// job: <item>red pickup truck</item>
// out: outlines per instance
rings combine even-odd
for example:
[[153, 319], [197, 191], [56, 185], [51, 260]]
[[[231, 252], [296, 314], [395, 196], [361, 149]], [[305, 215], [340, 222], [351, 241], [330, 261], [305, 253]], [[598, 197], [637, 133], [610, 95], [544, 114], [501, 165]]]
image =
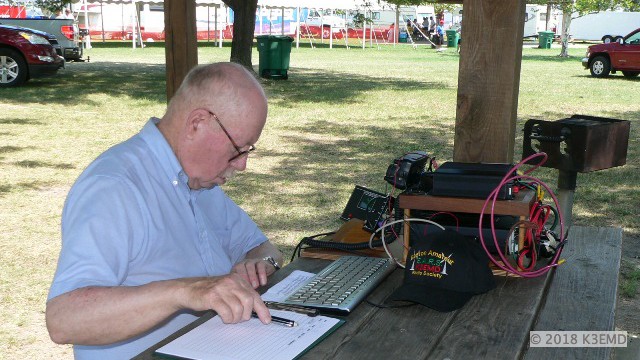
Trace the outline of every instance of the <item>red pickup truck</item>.
[[590, 70], [592, 76], [597, 77], [606, 77], [611, 73], [615, 74], [619, 70], [626, 77], [634, 77], [640, 75], [640, 27], [630, 33], [621, 40], [617, 42], [606, 43], [589, 46], [585, 58], [582, 59], [582, 63], [585, 68]]

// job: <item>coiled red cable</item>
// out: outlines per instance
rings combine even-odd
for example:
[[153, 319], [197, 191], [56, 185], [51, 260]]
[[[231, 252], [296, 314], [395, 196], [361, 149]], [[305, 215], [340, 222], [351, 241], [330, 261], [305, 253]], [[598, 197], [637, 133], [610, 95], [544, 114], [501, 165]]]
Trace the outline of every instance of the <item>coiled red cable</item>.
[[[534, 277], [541, 276], [557, 265], [564, 244], [565, 236], [564, 221], [561, 211], [558, 212], [560, 227], [560, 238], [559, 245], [551, 261], [545, 266], [535, 269], [535, 260], [528, 267], [518, 259], [518, 264], [519, 269], [513, 266], [508, 260], [502, 251], [497, 238], [495, 228], [495, 205], [500, 189], [504, 187], [507, 183], [518, 180], [523, 181], [532, 181], [537, 183], [544, 188], [551, 197], [555, 205], [555, 209], [559, 209], [559, 204], [557, 198], [548, 185], [538, 179], [528, 175], [543, 164], [548, 158], [547, 154], [540, 152], [532, 155], [522, 160], [507, 174], [503, 178], [499, 184], [491, 193], [484, 203], [479, 218], [479, 228], [480, 242], [492, 263], [497, 267], [507, 272], [524, 277]], [[490, 203], [490, 214], [491, 231], [499, 259], [489, 252], [485, 244], [482, 230], [483, 218]], [[535, 165], [520, 175], [516, 171], [530, 161], [537, 158], [543, 158]], [[535, 244], [532, 236], [529, 252], [519, 249], [518, 250], [523, 256], [530, 255], [533, 261], [536, 255], [534, 250]], [[544, 225], [549, 215], [548, 211], [542, 220], [538, 218], [543, 212], [529, 214], [536, 217], [535, 223]], [[541, 232], [544, 226], [539, 226], [536, 232]]]

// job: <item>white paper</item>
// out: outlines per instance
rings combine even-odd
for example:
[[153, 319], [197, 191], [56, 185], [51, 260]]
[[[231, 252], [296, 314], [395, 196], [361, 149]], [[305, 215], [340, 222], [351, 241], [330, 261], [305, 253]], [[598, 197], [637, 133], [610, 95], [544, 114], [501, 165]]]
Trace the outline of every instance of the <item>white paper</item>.
[[286, 311], [270, 310], [272, 315], [296, 321], [299, 326], [289, 327], [274, 323], [267, 325], [262, 324], [259, 319], [253, 318], [249, 321], [237, 324], [224, 324], [218, 316], [214, 317], [191, 331], [157, 350], [159, 353], [191, 359], [204, 360], [214, 359], [231, 360], [251, 360], [262, 359], [285, 360], [293, 359], [320, 338], [341, 320], [323, 316], [310, 317], [306, 315]]
[[316, 274], [298, 270], [296, 270], [272, 287], [266, 292], [261, 295], [263, 301], [281, 302], [291, 295], [303, 285], [307, 283]]

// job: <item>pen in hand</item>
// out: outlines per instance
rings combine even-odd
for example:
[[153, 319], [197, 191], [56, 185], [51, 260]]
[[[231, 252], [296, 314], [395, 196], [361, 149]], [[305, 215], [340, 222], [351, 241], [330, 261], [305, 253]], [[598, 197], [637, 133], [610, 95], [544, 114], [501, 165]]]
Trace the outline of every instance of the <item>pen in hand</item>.
[[[289, 327], [294, 327], [298, 325], [295, 321], [275, 316], [271, 316], [272, 322], [274, 323], [281, 324], [281, 325]], [[252, 317], [255, 318], [259, 318], [257, 314], [258, 313], [252, 312]]]

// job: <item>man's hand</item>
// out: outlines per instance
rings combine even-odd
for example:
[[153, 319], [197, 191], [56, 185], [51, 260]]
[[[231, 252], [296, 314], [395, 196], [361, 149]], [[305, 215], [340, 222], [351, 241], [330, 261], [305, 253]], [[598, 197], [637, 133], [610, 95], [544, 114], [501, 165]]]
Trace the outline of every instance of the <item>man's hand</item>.
[[184, 279], [187, 285], [185, 295], [182, 306], [194, 310], [199, 311], [212, 309], [218, 313], [224, 323], [235, 323], [250, 320], [252, 311], [256, 312], [259, 318], [263, 323], [268, 324], [271, 320], [270, 314], [259, 295], [243, 277], [233, 273], [225, 276], [188, 279]]
[[240, 276], [253, 286], [254, 289], [267, 284], [267, 277], [276, 271], [275, 267], [267, 261], [262, 259], [250, 258], [239, 262], [233, 267], [232, 272]]
[[267, 277], [275, 272], [276, 268], [269, 262], [263, 259], [266, 257], [271, 257], [277, 263], [282, 264], [282, 255], [280, 251], [268, 241], [266, 241], [248, 252], [245, 259], [235, 264], [231, 271], [231, 272], [239, 275], [247, 281], [254, 289], [267, 284]]

